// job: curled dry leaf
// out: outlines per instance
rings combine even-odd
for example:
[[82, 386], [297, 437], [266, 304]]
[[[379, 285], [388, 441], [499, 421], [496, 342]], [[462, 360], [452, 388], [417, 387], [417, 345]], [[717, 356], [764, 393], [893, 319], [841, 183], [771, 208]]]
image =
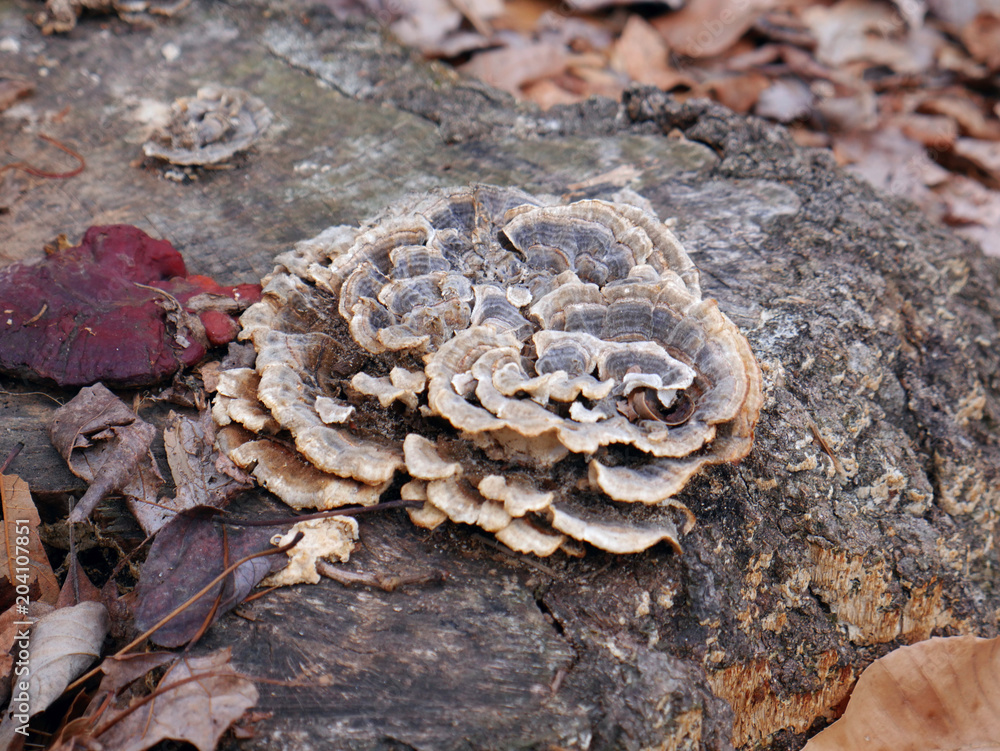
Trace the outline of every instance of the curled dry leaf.
[[48, 380], [65, 387], [89, 385], [99, 381], [111, 386], [136, 386], [153, 384], [200, 360], [208, 348], [232, 340], [236, 332], [235, 315], [259, 298], [259, 286], [250, 284], [224, 288], [205, 276], [188, 276], [183, 259], [169, 242], [154, 239], [128, 224], [88, 228], [79, 246], [63, 249], [34, 264], [14, 264], [0, 271], [0, 371], [35, 380]]
[[[503, 11], [503, 3], [499, 0], [402, 0], [394, 3], [385, 3], [386, 9], [390, 9], [400, 16], [390, 24], [391, 31], [405, 44], [419, 48], [425, 55], [457, 55], [469, 50], [489, 45], [492, 34], [489, 22]], [[468, 20], [475, 31], [462, 31], [463, 20]]]
[[158, 490], [164, 482], [150, 449], [157, 429], [142, 420], [101, 383], [81, 390], [77, 396], [55, 412], [48, 429], [50, 440], [74, 474], [87, 482], [89, 488], [70, 513], [70, 521], [83, 521], [104, 497], [119, 493], [125, 497], [133, 514], [148, 535], [163, 525], [168, 513], [156, 507]]
[[100, 719], [96, 735], [89, 736], [103, 748], [118, 751], [144, 751], [167, 739], [190, 743], [201, 751], [211, 751], [216, 748], [222, 735], [247, 710], [257, 704], [258, 692], [251, 680], [241, 675], [232, 667], [230, 650], [225, 648], [200, 657], [183, 657], [170, 667], [158, 684], [152, 700], [134, 699], [129, 707], [106, 712]]
[[26, 482], [15, 475], [0, 474], [0, 501], [2, 505], [2, 521], [4, 533], [0, 541], [0, 612], [14, 606], [20, 587], [24, 587], [22, 596], [28, 602], [39, 601], [54, 605], [59, 597], [59, 585], [52, 569], [38, 533], [40, 519]]
[[680, 84], [692, 86], [693, 80], [690, 75], [675, 70], [669, 63], [669, 50], [662, 36], [647, 22], [638, 16], [630, 16], [621, 35], [614, 45], [611, 55], [611, 64], [613, 68], [627, 75], [629, 79], [644, 84], [652, 85], [667, 91]]
[[207, 86], [197, 90], [197, 97], [181, 97], [172, 104], [170, 121], [143, 145], [144, 155], [180, 165], [207, 165], [225, 162], [241, 151], [245, 151], [262, 137], [273, 120], [273, 114], [261, 100], [239, 89], [216, 86]]
[[806, 743], [805, 751], [841, 751], [845, 749], [865, 749], [869, 751], [898, 751], [906, 749], [995, 749], [1000, 738], [1000, 638], [986, 639], [969, 636], [940, 637], [897, 649], [872, 663], [859, 678], [843, 717]]
[[[282, 255], [267, 281], [263, 300], [241, 317], [242, 338], [252, 340], [257, 351], [256, 366], [223, 372], [214, 411], [223, 450], [277, 495], [295, 507], [375, 503], [400, 471], [411, 478], [401, 489], [402, 498], [425, 501], [411, 516], [418, 525], [432, 528], [446, 519], [478, 525], [518, 551], [549, 555], [571, 538], [617, 553], [637, 552], [662, 541], [679, 546], [673, 510], [693, 524], [691, 512], [673, 497], [701, 467], [741, 459], [749, 450], [761, 405], [760, 372], [747, 342], [712, 299], [702, 299], [697, 268], [663, 222], [638, 205], [593, 200], [558, 206], [515, 189], [481, 185], [449, 191], [394, 207], [363, 228], [336, 227]], [[355, 362], [367, 378], [335, 369], [345, 361]]]
[[74, 606], [54, 610], [40, 618], [30, 629], [30, 672], [26, 679], [18, 681], [13, 687], [11, 702], [0, 723], [0, 747], [7, 748], [14, 737], [15, 728], [27, 723], [14, 715], [23, 711], [21, 707], [29, 707], [31, 716], [41, 712], [60, 696], [72, 680], [79, 676], [99, 655], [110, 624], [106, 607], [96, 602], [84, 602]]
[[[269, 540], [274, 530], [266, 527], [251, 527], [227, 529], [215, 522], [213, 509], [196, 508], [177, 515], [157, 533], [141, 571], [135, 594], [136, 598], [135, 618], [137, 629], [146, 631], [172, 612], [242, 557], [270, 548]], [[153, 634], [150, 639], [159, 646], [174, 647], [187, 643], [206, 625], [210, 624], [244, 600], [250, 592], [271, 570], [278, 556], [256, 558], [243, 564], [231, 575], [219, 583]]]
[[994, 185], [1000, 185], [1000, 141], [987, 141], [970, 138], [958, 138], [953, 147], [953, 153], [958, 157], [967, 160], [987, 174]]

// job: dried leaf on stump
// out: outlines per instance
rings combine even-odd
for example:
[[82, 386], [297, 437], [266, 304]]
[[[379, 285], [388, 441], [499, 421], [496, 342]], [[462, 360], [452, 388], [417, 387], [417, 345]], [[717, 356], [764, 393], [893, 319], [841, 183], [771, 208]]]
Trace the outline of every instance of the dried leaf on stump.
[[[78, 677], [99, 655], [110, 624], [106, 608], [98, 603], [85, 602], [78, 605], [51, 611], [36, 622], [30, 629], [30, 672], [24, 688], [31, 715], [41, 712], [60, 696], [72, 680]], [[9, 707], [0, 724], [0, 748], [6, 748], [14, 738], [16, 722]], [[14, 691], [15, 700], [22, 687], [19, 682]]]
[[70, 514], [70, 521], [83, 521], [103, 498], [116, 493], [125, 496], [133, 513], [148, 535], [164, 524], [166, 512], [156, 507], [157, 495], [163, 481], [150, 449], [157, 429], [142, 420], [101, 383], [81, 390], [77, 396], [55, 412], [48, 430], [50, 439], [73, 473], [89, 483], [89, 488]]
[[78, 604], [86, 601], [103, 603], [102, 591], [94, 585], [84, 571], [77, 558], [74, 554], [69, 560], [69, 572], [59, 593], [56, 607], [61, 608]]
[[[166, 505], [178, 511], [199, 506], [223, 507], [234, 495], [252, 486], [252, 479], [234, 465], [227, 471], [220, 471], [220, 462], [228, 465], [233, 463], [215, 449], [215, 427], [209, 411], [205, 409], [196, 421], [171, 413], [170, 422], [164, 431], [164, 441], [167, 459], [176, 488], [175, 498]], [[242, 474], [243, 482], [237, 479]]]
[[805, 751], [840, 751], [844, 749], [865, 749], [869, 751], [899, 751], [907, 749], [995, 749], [1000, 738], [1000, 638], [986, 639], [968, 636], [936, 638], [894, 650], [868, 667], [859, 679], [843, 717], [808, 742]]
[[[244, 556], [270, 548], [269, 540], [275, 529], [267, 527], [229, 528], [223, 538], [224, 527], [213, 520], [214, 510], [201, 507], [178, 515], [157, 534], [141, 571], [136, 593], [137, 604], [135, 614], [137, 629], [146, 631], [203, 588], [226, 568]], [[252, 589], [270, 572], [276, 557], [265, 556], [248, 561], [153, 634], [150, 639], [156, 644], [167, 647], [181, 646], [195, 637], [209, 618], [213, 622], [245, 599]]]
[[2, 511], [4, 533], [0, 542], [0, 612], [14, 605], [19, 585], [27, 586], [26, 598], [30, 601], [40, 601], [55, 605], [59, 594], [59, 585], [47, 557], [38, 534], [40, 518], [32, 500], [28, 484], [18, 476], [0, 474], [0, 500]]
[[1000, 184], [1000, 141], [987, 141], [970, 138], [958, 138], [954, 144], [953, 151], [956, 156], [969, 162], [977, 168], [985, 172], [994, 183]]
[[0, 296], [5, 302], [0, 337], [0, 371], [35, 380], [49, 380], [61, 386], [81, 386], [101, 382], [117, 386], [149, 385], [164, 380], [183, 367], [200, 361], [209, 347], [231, 341], [238, 330], [234, 315], [259, 298], [259, 284], [223, 288], [205, 276], [188, 276], [183, 259], [169, 242], [152, 238], [133, 226], [114, 225], [88, 228], [79, 246], [62, 249], [35, 264], [14, 264], [0, 271]]

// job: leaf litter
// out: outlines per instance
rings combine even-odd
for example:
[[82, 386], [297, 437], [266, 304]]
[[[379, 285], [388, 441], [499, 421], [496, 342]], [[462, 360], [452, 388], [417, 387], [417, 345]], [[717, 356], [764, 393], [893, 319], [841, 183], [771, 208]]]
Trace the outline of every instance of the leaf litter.
[[38, 532], [40, 518], [32, 500], [28, 484], [16, 475], [0, 474], [0, 501], [2, 505], [4, 534], [0, 540], [3, 554], [0, 558], [0, 611], [6, 610], [15, 604], [18, 584], [25, 587], [26, 597], [32, 601], [40, 601], [54, 606], [59, 594], [59, 585], [43, 547]]
[[[50, 438], [73, 471], [90, 485], [75, 511], [82, 521], [105, 496], [124, 496], [141, 526], [155, 537], [136, 590], [120, 597], [114, 577], [100, 590], [91, 583], [71, 548], [64, 567], [69, 572], [61, 590], [38, 539], [39, 518], [26, 484], [14, 475], [0, 475], [5, 524], [4, 544], [29, 546], [31, 605], [24, 614], [11, 607], [0, 615], [0, 646], [10, 649], [26, 621], [31, 622], [31, 685], [10, 684], [14, 658], [0, 659], [0, 699], [29, 696], [32, 716], [44, 711], [57, 697], [70, 696], [97, 671], [105, 673], [100, 706], [93, 704], [82, 714], [81, 694], [69, 704], [59, 738], [49, 748], [97, 747], [145, 750], [166, 737], [188, 742], [201, 749], [214, 748], [223, 732], [257, 700], [256, 688], [230, 666], [228, 652], [190, 659], [165, 675], [154, 693], [136, 690], [135, 680], [176, 656], [123, 663], [126, 652], [146, 642], [145, 633], [89, 673], [80, 675], [99, 658], [110, 627], [109, 609], [119, 621], [135, 621], [135, 628], [145, 628], [151, 619], [163, 627], [153, 634], [153, 642], [177, 646], [196, 640], [207, 627], [244, 598], [283, 556], [269, 541], [276, 527], [287, 528], [292, 522], [230, 530], [208, 518], [248, 486], [249, 477], [214, 450], [214, 423], [206, 410], [193, 419], [171, 412], [166, 422], [164, 444], [176, 491], [173, 498], [160, 497], [164, 483], [150, 446], [160, 432], [103, 385], [88, 387], [56, 412], [50, 426]], [[24, 717], [15, 718], [16, 700], [0, 725], [1, 747], [19, 739]], [[26, 519], [29, 533], [12, 525], [15, 519]], [[190, 597], [209, 584], [202, 599]]]
[[[618, 99], [629, 85], [651, 85], [670, 92], [678, 99], [709, 97], [739, 112], [753, 114], [787, 124], [801, 145], [833, 148], [842, 164], [888, 192], [914, 200], [929, 216], [952, 226], [957, 233], [979, 242], [987, 254], [1000, 255], [1000, 97], [994, 84], [1000, 65], [1000, 6], [993, 2], [931, 0], [835, 0], [674, 0], [659, 4], [630, 3], [625, 0], [479, 0], [390, 3], [377, 0], [324, 0], [324, 4], [342, 18], [360, 14], [377, 18], [404, 43], [543, 108], [580, 103], [594, 95]], [[968, 194], [967, 179], [980, 185], [975, 212], [954, 212], [955, 193]], [[888, 146], [877, 134], [892, 132]], [[924, 162], [939, 166], [940, 170], [925, 169]]]
[[240, 674], [231, 666], [231, 649], [224, 648], [199, 657], [185, 656], [179, 658], [165, 673], [153, 693], [128, 699], [121, 688], [176, 656], [140, 655], [140, 664], [134, 665], [118, 660], [109, 665], [97, 697], [104, 697], [95, 709], [93, 701], [84, 718], [67, 726], [52, 746], [53, 751], [63, 751], [83, 747], [114, 749], [118, 751], [145, 751], [164, 739], [190, 743], [201, 751], [210, 751], [216, 747], [223, 733], [257, 702], [259, 695], [251, 680]]

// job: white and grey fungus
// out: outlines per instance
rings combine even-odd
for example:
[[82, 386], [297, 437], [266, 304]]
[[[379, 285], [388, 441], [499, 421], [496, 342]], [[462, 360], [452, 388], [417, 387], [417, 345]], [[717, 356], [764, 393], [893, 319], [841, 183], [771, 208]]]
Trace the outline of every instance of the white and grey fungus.
[[278, 257], [276, 269], [265, 281], [263, 300], [243, 314], [241, 338], [252, 342], [257, 354], [255, 368], [224, 372], [214, 407], [224, 451], [274, 493], [298, 509], [374, 503], [391, 488], [424, 505], [409, 511], [414, 523], [430, 529], [448, 520], [477, 525], [514, 550], [546, 556], [561, 548], [576, 553], [582, 541], [613, 553], [636, 553], [664, 540], [676, 548], [695, 518], [675, 496], [703, 466], [742, 459], [749, 451], [762, 402], [760, 371], [747, 341], [712, 299], [702, 299], [697, 269], [674, 235], [650, 211], [628, 202], [581, 201], [564, 205], [512, 189], [477, 184], [393, 207], [362, 228], [334, 227]]

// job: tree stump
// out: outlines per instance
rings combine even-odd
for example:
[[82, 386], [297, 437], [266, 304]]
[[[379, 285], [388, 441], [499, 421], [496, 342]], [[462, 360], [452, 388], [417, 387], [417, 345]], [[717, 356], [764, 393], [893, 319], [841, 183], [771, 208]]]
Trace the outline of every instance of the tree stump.
[[[269, 270], [272, 256], [329, 225], [356, 222], [409, 191], [484, 181], [577, 198], [626, 183], [674, 221], [674, 230], [702, 272], [702, 286], [748, 337], [764, 371], [766, 400], [753, 451], [741, 464], [705, 470], [680, 496], [699, 520], [678, 554], [663, 545], [639, 555], [535, 558], [511, 554], [466, 526], [448, 525], [431, 534], [413, 527], [401, 511], [362, 521], [362, 542], [348, 569], [391, 575], [444, 574], [443, 582], [380, 591], [325, 583], [277, 591], [213, 627], [197, 650], [232, 645], [238, 667], [262, 678], [260, 710], [274, 712], [241, 749], [421, 749], [514, 748], [665, 749], [797, 748], [833, 715], [865, 665], [896, 646], [940, 634], [997, 634], [996, 530], [1000, 500], [1000, 263], [926, 220], [912, 206], [839, 172], [828, 152], [798, 149], [784, 130], [703, 101], [681, 104], [656, 89], [633, 88], [620, 103], [602, 100], [542, 112], [412, 56], [371, 25], [342, 23], [320, 8], [197, 1], [182, 15], [144, 31], [90, 16], [66, 37], [43, 37], [9, 6], [0, 11], [0, 37], [18, 41], [3, 60], [11, 72], [36, 81], [36, 94], [0, 121], [8, 158], [51, 159], [34, 138], [33, 121], [86, 156], [86, 172], [62, 183], [8, 175], [1, 225], [3, 262], [41, 256], [41, 244], [63, 231], [75, 240], [90, 223], [130, 222], [170, 240], [185, 254], [191, 269], [229, 283], [255, 280]], [[270, 135], [227, 170], [172, 170], [140, 160], [145, 113], [208, 82], [244, 87], [262, 99], [277, 115]], [[44, 425], [56, 405], [5, 378], [3, 454], [19, 439], [28, 446], [14, 467], [44, 500], [79, 488], [45, 439]], [[167, 43], [181, 49], [176, 62], [160, 54]]]

